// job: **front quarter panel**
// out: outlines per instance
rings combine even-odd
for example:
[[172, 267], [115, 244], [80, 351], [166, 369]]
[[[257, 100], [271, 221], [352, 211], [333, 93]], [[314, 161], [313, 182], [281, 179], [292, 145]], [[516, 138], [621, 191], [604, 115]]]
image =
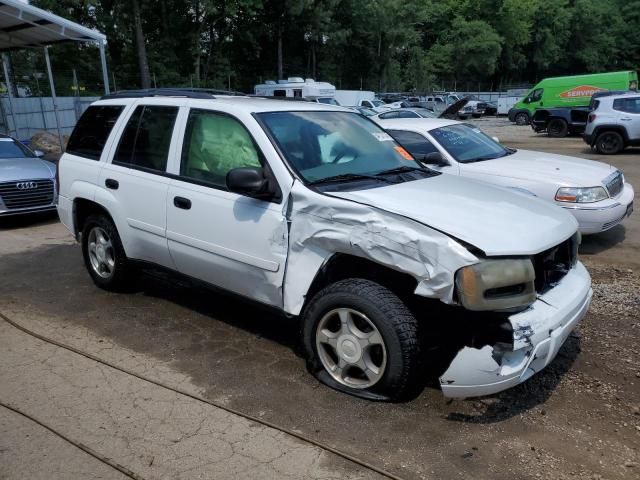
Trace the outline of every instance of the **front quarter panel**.
[[442, 233], [408, 218], [355, 202], [312, 191], [296, 181], [287, 200], [290, 225], [290, 243], [284, 287], [284, 311], [296, 315], [301, 312], [307, 292], [320, 268], [336, 253], [344, 253], [368, 259], [382, 265], [413, 276], [417, 282], [416, 294], [431, 298], [437, 298], [447, 303], [453, 302], [454, 276], [456, 271], [463, 266], [477, 263], [477, 258], [453, 239]]

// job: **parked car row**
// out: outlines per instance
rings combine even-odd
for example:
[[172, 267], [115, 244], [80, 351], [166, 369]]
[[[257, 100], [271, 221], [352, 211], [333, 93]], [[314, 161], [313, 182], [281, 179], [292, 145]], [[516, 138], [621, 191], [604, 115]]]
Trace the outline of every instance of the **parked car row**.
[[530, 124], [536, 133], [546, 132], [549, 137], [561, 138], [571, 134], [582, 135], [586, 143], [601, 154], [615, 154], [627, 147], [640, 145], [640, 93], [637, 89], [638, 85], [638, 77], [635, 71], [616, 72], [544, 79], [531, 90], [526, 97], [509, 111], [509, 119], [520, 125]]
[[[592, 294], [590, 276], [577, 257], [580, 234], [606, 230], [630, 213], [634, 191], [617, 169], [598, 162], [510, 149], [467, 124], [428, 116], [417, 109], [400, 110], [417, 114], [415, 118], [384, 118], [388, 112], [366, 112], [309, 102], [294, 103], [260, 98], [213, 96], [201, 92], [149, 90], [114, 94], [92, 104], [80, 119], [59, 162], [57, 186], [59, 218], [80, 243], [87, 271], [98, 288], [129, 291], [141, 266], [153, 264], [257, 302], [298, 319], [309, 371], [329, 387], [371, 400], [401, 400], [412, 394], [422, 372], [424, 342], [437, 330], [458, 321], [469, 326], [459, 329], [458, 348], [439, 373], [442, 392], [451, 397], [486, 395], [517, 385], [548, 365], [588, 309]], [[15, 179], [16, 184], [29, 184], [44, 176], [50, 182], [56, 170]]]

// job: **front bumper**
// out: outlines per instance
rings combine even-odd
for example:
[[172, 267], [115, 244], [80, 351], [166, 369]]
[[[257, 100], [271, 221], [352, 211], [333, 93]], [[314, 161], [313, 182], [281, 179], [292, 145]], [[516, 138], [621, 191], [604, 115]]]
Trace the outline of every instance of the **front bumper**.
[[441, 389], [446, 397], [472, 397], [493, 394], [522, 383], [547, 366], [552, 361], [571, 332], [587, 312], [592, 297], [591, 280], [586, 268], [580, 262], [552, 289], [543, 295], [526, 310], [509, 316], [509, 320], [513, 328], [513, 350], [502, 354], [497, 347], [487, 345], [480, 349], [465, 347], [459, 351], [447, 370], [440, 378]]
[[42, 206], [20, 209], [11, 209], [11, 210], [0, 208], [0, 217], [4, 217], [24, 215], [53, 211], [56, 210], [56, 204], [49, 204], [51, 205]]
[[557, 204], [573, 214], [579, 224], [579, 229], [581, 233], [586, 235], [599, 233], [610, 229], [623, 221], [626, 217], [630, 216], [633, 208], [634, 195], [634, 189], [629, 183], [625, 183], [623, 190], [616, 198], [610, 199], [599, 203], [607, 202], [606, 205], [586, 204], [575, 204], [570, 206]]

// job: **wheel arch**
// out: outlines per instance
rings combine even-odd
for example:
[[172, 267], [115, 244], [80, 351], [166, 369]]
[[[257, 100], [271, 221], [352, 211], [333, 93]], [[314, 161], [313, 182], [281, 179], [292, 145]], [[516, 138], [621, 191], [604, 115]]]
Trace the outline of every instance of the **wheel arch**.
[[591, 145], [595, 145], [596, 140], [598, 136], [602, 133], [606, 131], [615, 131], [621, 134], [626, 145], [629, 140], [628, 134], [625, 127], [621, 125], [613, 124], [606, 124], [602, 125], [599, 125], [593, 129]]
[[107, 207], [93, 200], [82, 197], [76, 197], [73, 202], [73, 212], [74, 234], [77, 241], [80, 241], [80, 237], [82, 232], [83, 226], [88, 217], [93, 214], [101, 214], [107, 217], [113, 223], [120, 234], [121, 241], [126, 254], [127, 250], [126, 240], [122, 236], [122, 231], [121, 227], [118, 223], [115, 216], [111, 213]]
[[325, 261], [316, 272], [307, 290], [305, 305], [312, 299], [315, 294], [330, 284], [349, 278], [361, 278], [375, 282], [387, 288], [404, 300], [413, 295], [419, 283], [417, 279], [410, 275], [393, 269], [366, 258], [344, 253], [335, 253]]

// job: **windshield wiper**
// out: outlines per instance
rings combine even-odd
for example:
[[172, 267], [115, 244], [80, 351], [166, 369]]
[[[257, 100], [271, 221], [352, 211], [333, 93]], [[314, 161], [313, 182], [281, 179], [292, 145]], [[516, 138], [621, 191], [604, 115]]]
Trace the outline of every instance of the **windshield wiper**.
[[372, 175], [349, 173], [332, 176], [310, 182], [309, 181], [309, 185], [317, 185], [327, 183], [337, 183], [350, 181], [355, 180], [359, 180], [368, 179], [378, 181], [382, 181], [390, 184], [394, 184], [397, 182], [385, 178]]
[[406, 166], [399, 166], [401, 167], [391, 168], [393, 169], [384, 170], [375, 174], [375, 176], [385, 175], [390, 174], [402, 173], [416, 171], [424, 172], [427, 170], [423, 168], [422, 168]]

